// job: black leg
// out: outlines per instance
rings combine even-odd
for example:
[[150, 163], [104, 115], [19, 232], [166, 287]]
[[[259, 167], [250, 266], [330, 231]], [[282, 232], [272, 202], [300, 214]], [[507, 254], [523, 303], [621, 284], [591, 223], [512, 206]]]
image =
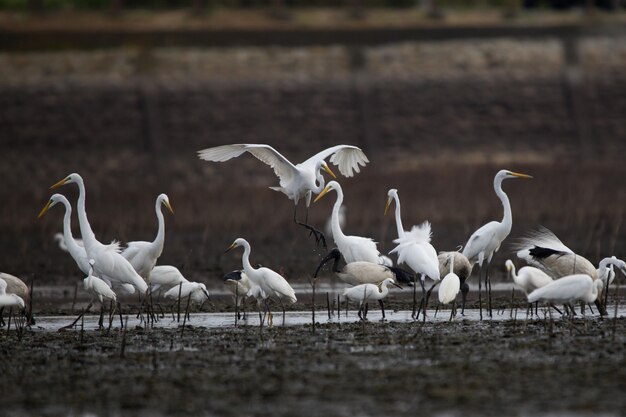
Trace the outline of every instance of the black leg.
[[482, 285], [481, 281], [482, 279], [482, 263], [479, 263], [479, 276], [478, 280], [479, 286], [479, 312], [481, 322], [483, 320], [482, 311]]
[[383, 300], [381, 299], [382, 300], [378, 300], [379, 304], [381, 308], [382, 314], [382, 321], [384, 321], [386, 319], [385, 314], [385, 310]]
[[467, 295], [469, 291], [469, 286], [466, 281], [462, 281], [464, 282], [461, 284], [462, 304], [462, 308], [461, 315], [464, 315], [464, 311], [466, 302]]
[[486, 277], [486, 290], [488, 294], [487, 305], [488, 303], [488, 310], [490, 318], [492, 318], [492, 295], [491, 291], [490, 270], [490, 260], [487, 264]]

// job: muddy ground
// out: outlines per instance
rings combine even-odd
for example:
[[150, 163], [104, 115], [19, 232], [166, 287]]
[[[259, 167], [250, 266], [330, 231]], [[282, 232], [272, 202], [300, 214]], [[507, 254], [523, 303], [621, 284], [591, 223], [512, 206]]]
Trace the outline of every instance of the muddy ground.
[[[626, 386], [626, 319], [600, 319], [595, 315], [568, 321], [555, 317], [553, 322], [535, 319], [478, 322], [468, 316], [449, 323], [434, 320], [432, 310], [426, 322], [380, 322], [374, 318], [366, 323], [327, 322], [325, 301], [317, 299], [317, 329], [313, 335], [310, 325], [285, 326], [276, 317], [273, 328], [246, 325], [216, 328], [198, 327], [199, 317], [192, 315], [184, 328], [166, 328], [165, 319], [151, 328], [130, 327], [125, 336], [115, 323], [110, 332], [93, 330], [57, 332], [34, 327], [19, 339], [14, 327], [9, 331], [0, 329], [0, 393], [0, 408], [6, 416], [65, 415], [139, 416], [182, 415], [308, 415], [359, 416], [382, 415], [542, 415], [620, 415], [626, 407], [626, 398], [622, 394]], [[389, 309], [410, 308], [411, 294], [392, 294]], [[217, 297], [204, 311], [228, 310], [226, 297]], [[494, 304], [504, 306], [508, 296], [499, 293]], [[308, 295], [301, 295], [303, 306]]]
[[118, 331], [105, 332], [27, 332], [19, 343], [14, 333], [0, 332], [1, 353], [0, 404], [4, 415], [142, 415], [330, 415], [339, 416], [388, 415], [620, 415], [626, 407], [625, 386], [626, 319], [618, 319], [613, 337], [613, 320], [577, 320], [573, 328], [568, 322], [518, 321], [496, 322], [411, 323], [321, 324], [313, 335], [310, 326], [274, 327], [260, 332], [256, 326], [220, 329], [187, 327], [182, 338], [180, 329], [128, 330], [122, 355], [123, 334]]

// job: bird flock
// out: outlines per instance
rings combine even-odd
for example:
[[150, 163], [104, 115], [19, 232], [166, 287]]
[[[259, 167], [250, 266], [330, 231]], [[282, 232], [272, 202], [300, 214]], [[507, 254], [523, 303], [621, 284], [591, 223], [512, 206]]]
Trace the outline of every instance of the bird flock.
[[[459, 250], [437, 252], [431, 243], [432, 225], [425, 219], [415, 219], [417, 224], [407, 230], [403, 227], [399, 191], [393, 187], [388, 191], [384, 214], [394, 205], [397, 238], [392, 241], [396, 246], [388, 253], [397, 259], [395, 267], [391, 258], [380, 252], [373, 238], [346, 234], [343, 229], [345, 221], [344, 191], [326, 160], [335, 165], [343, 176], [352, 177], [370, 161], [357, 146], [339, 145], [324, 150], [301, 163], [294, 164], [268, 144], [231, 144], [205, 149], [198, 152], [199, 159], [211, 162], [224, 162], [248, 153], [271, 167], [279, 179], [279, 185], [270, 189], [283, 193], [294, 202], [293, 222], [307, 229], [319, 245], [326, 247], [327, 236], [307, 221], [312, 198], [314, 204], [332, 192], [336, 195], [329, 222], [334, 247], [322, 260], [312, 276], [317, 277], [326, 264], [333, 261], [332, 271], [338, 279], [350, 285], [343, 293], [345, 299], [359, 304], [358, 318], [367, 320], [368, 301], [378, 301], [385, 319], [383, 299], [387, 297], [391, 286], [406, 284], [413, 287], [413, 318], [426, 320], [429, 297], [438, 284], [437, 300], [441, 304], [452, 304], [450, 321], [457, 315], [456, 300], [460, 292], [462, 296], [461, 314], [464, 313], [472, 270], [478, 264], [478, 299], [480, 319], [483, 319], [483, 284], [485, 313], [492, 317], [493, 311], [490, 272], [494, 255], [511, 232], [513, 220], [511, 202], [502, 187], [506, 179], [531, 179], [529, 175], [503, 170], [495, 174], [493, 188], [503, 207], [503, 220], [489, 222], [476, 230]], [[71, 227], [72, 205], [63, 194], [53, 194], [37, 217], [42, 218], [55, 204], [64, 206], [63, 232], [54, 236], [61, 249], [69, 253], [84, 275], [84, 289], [91, 297], [89, 305], [69, 327], [73, 327], [97, 300], [101, 306], [99, 324], [102, 328], [105, 305], [109, 304], [109, 327], [117, 310], [123, 327], [119, 294], [136, 294], [140, 302], [140, 316], [154, 319], [153, 294], [162, 294], [165, 299], [203, 303], [210, 297], [205, 284], [188, 281], [174, 265], [156, 265], [165, 243], [165, 219], [162, 208], [174, 213], [167, 194], [160, 194], [155, 200], [155, 210], [158, 226], [154, 241], [130, 241], [124, 247], [117, 241], [102, 244], [93, 232], [87, 217], [85, 184], [80, 174], [72, 173], [49, 188], [54, 189], [75, 183], [80, 193], [75, 206], [82, 240], [73, 236]], [[516, 240], [515, 249], [518, 258], [528, 264], [518, 270], [510, 259], [504, 264], [514, 283], [527, 297], [530, 313], [534, 302], [545, 301], [549, 307], [561, 313], [557, 305], [564, 305], [566, 315], [575, 315], [574, 303], [595, 304], [600, 314], [606, 314], [606, 289], [615, 278], [615, 267], [626, 275], [626, 263], [614, 256], [603, 258], [597, 269], [590, 261], [572, 251], [548, 229], [541, 227]], [[268, 316], [268, 325], [272, 324], [271, 302], [282, 306], [284, 324], [286, 304], [297, 303], [296, 291], [280, 273], [260, 265], [253, 267], [251, 245], [244, 237], [237, 237], [225, 252], [243, 247], [242, 268], [224, 275], [224, 284], [232, 292], [237, 314], [248, 296], [256, 300], [261, 323]], [[0, 324], [2, 324], [2, 309], [15, 307], [25, 312], [30, 290], [19, 278], [0, 272]], [[304, 220], [298, 220], [297, 207], [301, 199], [305, 199], [306, 211]], [[417, 307], [416, 289], [418, 282], [422, 290], [422, 299]], [[327, 184], [322, 171], [334, 179]]]

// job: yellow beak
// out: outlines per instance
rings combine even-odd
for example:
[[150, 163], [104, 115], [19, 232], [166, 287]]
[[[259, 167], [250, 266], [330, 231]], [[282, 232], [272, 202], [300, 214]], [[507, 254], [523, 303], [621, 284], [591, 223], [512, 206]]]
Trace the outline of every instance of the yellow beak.
[[235, 248], [236, 246], [237, 245], [233, 242], [227, 249], [224, 253], [226, 253]]
[[163, 203], [168, 209], [173, 215], [174, 213], [174, 212], [169, 202], [170, 201], [164, 200]]
[[55, 189], [65, 184], [67, 180], [67, 178], [65, 178], [51, 186], [50, 189]]
[[48, 211], [52, 203], [52, 200], [49, 200], [47, 203], [39, 213], [37, 217], [39, 219]]
[[333, 179], [334, 179], [338, 178], [336, 176], [328, 166], [329, 165], [324, 164], [321, 166], [323, 170], [329, 174]]
[[319, 200], [330, 191], [330, 190], [329, 186], [326, 186], [318, 196], [314, 199], [314, 203], [315, 203]]
[[532, 179], [533, 177], [529, 175], [524, 174], [520, 173], [512, 172], [510, 174], [515, 177], [520, 178]]
[[392, 199], [390, 198], [389, 197], [386, 203], [384, 211], [384, 215], [386, 215], [390, 206]]

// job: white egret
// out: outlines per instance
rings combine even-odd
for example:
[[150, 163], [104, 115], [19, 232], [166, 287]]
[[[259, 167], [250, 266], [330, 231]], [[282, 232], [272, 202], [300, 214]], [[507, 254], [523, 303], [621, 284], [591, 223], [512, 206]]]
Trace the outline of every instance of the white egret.
[[[0, 273], [0, 325], [4, 327], [4, 322], [2, 316], [3, 311], [5, 307], [20, 307], [25, 312], [25, 300], [13, 291], [7, 291], [10, 282], [13, 288], [16, 288], [15, 281], [12, 277], [21, 282], [18, 278], [6, 273]], [[27, 287], [25, 291], [28, 291]], [[19, 291], [22, 293], [24, 291]]]
[[376, 243], [372, 239], [358, 236], [346, 236], [341, 229], [339, 222], [339, 213], [344, 197], [340, 184], [335, 181], [331, 181], [321, 192], [316, 198], [314, 202], [318, 201], [331, 190], [337, 191], [337, 199], [333, 207], [332, 216], [332, 222], [333, 238], [337, 247], [348, 264], [353, 262], [364, 261], [379, 264], [384, 263], [377, 248]]
[[[544, 286], [552, 282], [553, 278], [548, 275], [540, 269], [530, 266], [521, 267], [520, 270], [516, 272], [515, 266], [511, 260], [507, 260], [505, 264], [508, 272], [511, 276], [516, 286], [522, 290], [526, 296], [536, 289]], [[529, 306], [529, 307], [532, 314], [532, 306]], [[513, 294], [511, 300], [513, 303]], [[555, 306], [554, 308], [560, 312]]]
[[95, 259], [95, 269], [96, 275], [103, 277], [105, 276], [112, 281], [129, 284], [133, 285], [141, 294], [145, 294], [147, 289], [147, 284], [137, 273], [132, 266], [119, 252], [119, 245], [116, 241], [108, 245], [103, 244], [97, 240], [92, 230], [86, 215], [85, 203], [86, 195], [83, 179], [79, 174], [73, 173], [55, 184], [50, 189], [54, 189], [66, 184], [73, 183], [77, 184], [79, 191], [79, 195], [77, 209], [81, 234], [85, 245], [85, 249], [89, 259]]
[[[53, 237], [54, 241], [57, 242], [58, 245], [61, 250], [69, 253], [68, 245], [67, 247], [65, 240], [64, 233], [55, 233]], [[84, 244], [81, 239], [74, 239], [74, 240], [79, 246], [83, 247], [85, 245]]]
[[468, 259], [460, 252], [456, 251], [442, 251], [437, 254], [439, 265], [439, 269], [441, 274], [450, 269], [451, 256], [453, 256], [454, 260], [453, 264], [454, 272], [460, 279], [460, 289], [462, 296], [462, 309], [461, 313], [463, 316], [467, 295], [469, 291], [469, 287], [467, 280], [471, 274], [472, 266]]
[[[405, 263], [420, 277], [420, 283], [422, 287], [422, 304], [424, 311], [424, 320], [426, 312], [428, 300], [433, 289], [440, 279], [439, 263], [436, 250], [430, 243], [431, 237], [431, 227], [429, 222], [425, 222], [418, 226], [414, 226], [411, 231], [405, 231], [402, 224], [401, 215], [401, 207], [397, 189], [390, 189], [388, 192], [388, 198], [385, 207], [384, 214], [386, 214], [392, 202], [395, 201], [395, 219], [398, 237], [394, 242], [398, 244], [390, 253], [397, 253], [398, 257], [398, 264]], [[424, 281], [427, 276], [435, 282], [432, 285], [427, 292], [424, 287]], [[414, 286], [413, 317], [415, 318], [415, 308], [416, 302]]]
[[541, 300], [551, 302], [567, 304], [573, 312], [572, 303], [576, 301], [582, 301], [586, 303], [590, 303], [595, 301], [603, 285], [601, 280], [593, 280], [589, 275], [583, 274], [574, 274], [558, 279], [546, 285], [531, 292], [528, 296], [528, 302], [531, 303]]
[[[590, 276], [594, 281], [601, 278], [607, 272], [609, 265], [614, 265], [626, 272], [625, 264], [617, 258], [605, 258], [601, 261], [598, 269], [588, 260], [584, 257], [575, 253], [562, 242], [555, 234], [544, 226], [535, 231], [532, 231], [520, 239], [516, 244], [517, 256], [530, 264], [543, 270], [553, 277], [558, 278], [572, 274], [585, 274]], [[594, 301], [603, 316], [607, 314], [602, 293], [604, 288], [600, 288], [601, 295]]]
[[180, 299], [183, 300], [188, 298], [186, 297], [190, 297], [190, 301], [193, 301], [201, 304], [202, 303], [209, 299], [209, 294], [206, 288], [206, 285], [202, 283], [192, 282], [183, 282], [175, 286], [170, 289], [164, 293], [164, 297], [170, 299], [178, 300], [180, 291]]
[[[312, 194], [318, 194], [324, 187], [325, 181], [320, 172], [321, 168], [334, 178], [337, 178], [324, 160], [330, 156], [330, 162], [336, 165], [344, 176], [351, 177], [356, 173], [360, 173], [360, 166], [365, 166], [369, 161], [361, 149], [355, 146], [347, 145], [339, 145], [323, 150], [305, 161], [295, 165], [288, 160], [271, 146], [264, 144], [234, 144], [214, 147], [198, 151], [199, 158], [207, 161], [222, 162], [241, 155], [247, 151], [255, 157], [273, 168], [275, 173], [280, 178], [280, 186], [269, 188], [283, 193], [290, 199], [294, 201], [294, 222], [301, 224], [315, 234], [317, 241], [321, 239], [325, 246], [325, 240], [322, 233], [307, 224], [308, 216], [308, 210]], [[296, 220], [297, 204], [301, 198], [306, 198], [307, 216], [305, 223], [301, 223]]]
[[359, 308], [358, 315], [360, 319], [365, 320], [367, 313], [367, 307], [364, 314], [362, 316], [363, 304], [371, 300], [382, 300], [388, 295], [389, 291], [388, 285], [393, 285], [402, 288], [397, 284], [396, 284], [393, 278], [387, 278], [378, 284], [361, 284], [344, 290], [343, 296], [350, 300], [359, 302]]
[[[265, 298], [274, 298], [278, 300], [283, 308], [283, 323], [285, 318], [285, 311], [283, 302], [295, 303], [297, 300], [294, 290], [284, 278], [276, 272], [266, 267], [253, 268], [250, 262], [249, 258], [251, 251], [251, 247], [247, 240], [238, 237], [228, 248], [226, 252], [239, 247], [243, 246], [244, 250], [242, 258], [243, 268], [249, 280], [254, 283], [260, 290], [257, 295]], [[270, 316], [270, 325], [271, 323], [271, 312], [269, 312]]]
[[498, 251], [505, 238], [509, 235], [512, 225], [512, 215], [511, 206], [507, 195], [502, 188], [502, 183], [505, 179], [518, 178], [532, 178], [532, 176], [513, 172], [506, 170], [500, 170], [494, 178], [494, 190], [501, 201], [504, 209], [504, 214], [501, 222], [493, 221], [486, 224], [481, 227], [473, 233], [467, 242], [462, 252], [468, 259], [472, 265], [478, 263], [479, 267], [479, 299], [480, 317], [482, 321], [482, 303], [481, 288], [482, 270], [485, 261], [487, 263], [486, 267], [485, 284], [488, 295], [487, 306], [490, 317], [492, 316], [490, 283], [489, 274], [490, 265], [494, 253]]
[[[388, 267], [384, 265], [361, 261], [354, 262], [347, 264], [340, 269], [339, 262], [341, 258], [341, 253], [336, 247], [321, 261], [313, 275], [314, 279], [318, 276], [319, 272], [326, 263], [333, 260], [332, 270], [341, 281], [354, 286], [367, 283], [375, 284], [379, 284], [388, 278], [392, 278], [396, 281], [411, 284], [413, 281], [411, 274], [397, 267]], [[385, 317], [385, 310], [383, 301], [380, 298], [379, 302], [382, 312], [383, 320]]]
[[164, 217], [161, 210], [162, 204], [173, 214], [173, 210], [170, 204], [167, 194], [160, 194], [157, 198], [155, 204], [155, 209], [158, 222], [158, 228], [156, 237], [153, 242], [141, 241], [133, 241], [127, 243], [127, 248], [122, 251], [122, 256], [127, 259], [140, 276], [149, 282], [150, 273], [155, 266], [157, 261], [163, 250], [165, 235], [165, 224]]
[[449, 254], [449, 271], [441, 281], [438, 291], [438, 299], [440, 303], [447, 304], [453, 301], [450, 317], [450, 322], [456, 313], [456, 298], [460, 290], [461, 282], [459, 276], [454, 273], [454, 261], [455, 257], [454, 254]]
[[178, 287], [179, 283], [185, 283], [189, 282], [182, 274], [178, 268], [170, 265], [160, 265], [155, 267], [150, 271], [149, 280], [151, 284], [151, 290], [153, 293], [159, 291], [166, 291], [174, 287]]
[[[347, 210], [345, 205], [341, 205], [338, 216], [338, 220], [339, 224], [342, 229], [345, 228], [346, 220], [346, 212]], [[332, 214], [331, 212], [331, 216], [329, 216], [325, 225], [325, 234], [326, 236], [330, 236], [332, 239]]]

